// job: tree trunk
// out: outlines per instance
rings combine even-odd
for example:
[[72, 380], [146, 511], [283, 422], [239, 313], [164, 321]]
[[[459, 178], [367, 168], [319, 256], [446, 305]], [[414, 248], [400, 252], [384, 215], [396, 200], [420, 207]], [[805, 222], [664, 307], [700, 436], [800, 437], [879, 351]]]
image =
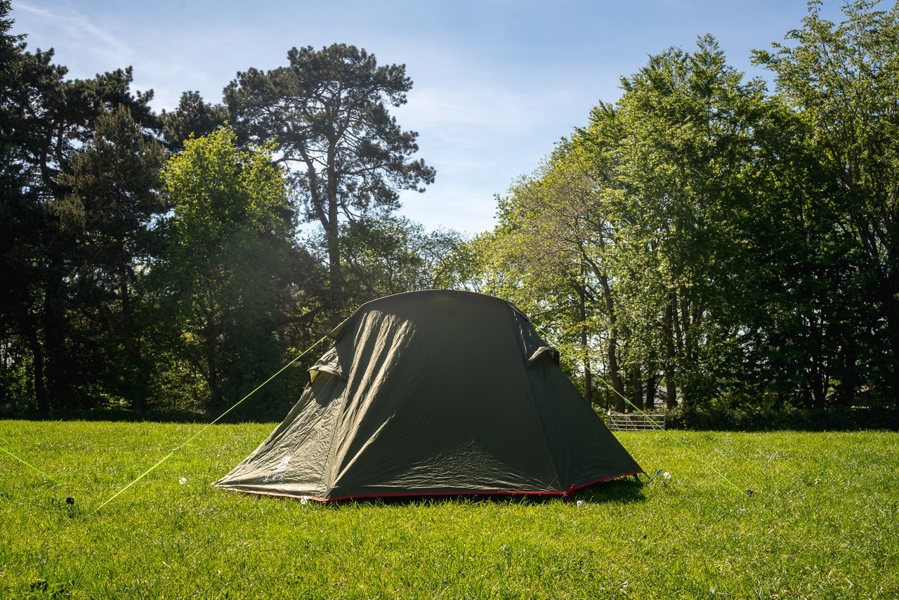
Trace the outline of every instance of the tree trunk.
[[894, 407], [899, 409], [899, 315], [895, 314], [898, 310], [894, 310], [888, 315], [887, 322], [887, 329], [893, 358], [890, 362], [890, 371], [888, 374], [888, 379], [892, 388], [891, 393], [894, 400]]
[[130, 295], [130, 288], [127, 281], [128, 275], [127, 272], [123, 277], [120, 287], [120, 291], [122, 306], [122, 318], [119, 327], [119, 335], [132, 363], [137, 367], [138, 380], [135, 385], [131, 386], [132, 393], [131, 404], [132, 409], [142, 413], [147, 410], [147, 396], [149, 392], [149, 385], [150, 373], [142, 354], [140, 344], [135, 342], [135, 321], [133, 308]]
[[338, 182], [337, 174], [335, 170], [335, 149], [333, 141], [328, 148], [328, 166], [324, 175], [326, 182], [322, 185], [316, 165], [305, 148], [300, 147], [299, 151], [306, 167], [306, 173], [311, 197], [310, 203], [315, 215], [325, 231], [329, 268], [329, 294], [330, 308], [334, 309], [338, 319], [343, 317], [342, 310], [344, 305], [340, 249]]
[[51, 260], [45, 292], [44, 304], [41, 316], [41, 324], [44, 338], [43, 351], [48, 398], [47, 403], [49, 408], [59, 407], [74, 408], [74, 399], [72, 395], [72, 383], [69, 379], [70, 367], [66, 350], [66, 335], [65, 310], [66, 304], [65, 291], [61, 273], [62, 269], [61, 259], [55, 256]]
[[[586, 287], [578, 284], [577, 289], [579, 302], [580, 336], [582, 359], [582, 364], [584, 371], [584, 398], [588, 406], [592, 406], [593, 402], [592, 387], [592, 375], [589, 352], [586, 322]], [[584, 269], [582, 266], [582, 277], [584, 274]]]
[[207, 383], [210, 393], [210, 403], [209, 407], [212, 413], [218, 412], [222, 407], [224, 403], [224, 399], [217, 367], [213, 358], [208, 350], [207, 357]]
[[885, 317], [888, 342], [893, 359], [889, 362], [890, 366], [887, 374], [888, 384], [891, 388], [890, 394], [894, 401], [894, 407], [899, 409], [899, 293], [895, 294], [891, 291], [899, 288], [899, 283], [892, 283], [899, 279], [899, 275], [893, 275], [880, 285], [878, 289], [882, 311]]
[[640, 410], [644, 410], [643, 401], [643, 390], [641, 369], [639, 367], [635, 367], [631, 374], [631, 393], [632, 403]]
[[585, 401], [588, 405], [592, 407], [593, 401], [592, 384], [592, 373], [589, 369], [589, 365], [585, 369], [584, 380], [584, 397]]
[[343, 317], [342, 312], [344, 306], [344, 302], [342, 286], [342, 274], [339, 244], [339, 229], [336, 223], [336, 205], [333, 212], [334, 216], [333, 225], [329, 225], [326, 229], [329, 265], [329, 273], [330, 285], [329, 289], [330, 301], [332, 308], [339, 317]]
[[335, 169], [336, 151], [336, 141], [329, 142], [327, 170], [327, 199], [328, 211], [326, 229], [329, 259], [330, 290], [330, 299], [332, 306], [339, 318], [343, 318], [344, 302], [339, 237], [340, 233], [339, 220], [338, 177]]
[[668, 317], [671, 323], [671, 327], [673, 344], [673, 351], [675, 356], [681, 357], [685, 356], [684, 329], [680, 317], [678, 308], [679, 304], [677, 295], [674, 291], [669, 294], [669, 305], [668, 309], [670, 313]]
[[809, 331], [814, 348], [809, 358], [810, 362], [807, 380], [812, 399], [812, 408], [821, 409], [825, 407], [826, 401], [826, 394], [829, 387], [829, 378], [826, 372], [823, 326], [818, 318], [812, 317], [809, 327]]
[[625, 407], [624, 396], [624, 387], [618, 363], [616, 350], [617, 340], [616, 336], [610, 336], [608, 355], [610, 378], [614, 393], [615, 410], [619, 412], [624, 412]]
[[685, 298], [683, 292], [678, 299], [678, 305], [680, 309], [680, 315], [675, 322], [682, 335], [682, 345], [683, 351], [682, 355], [687, 359], [689, 365], [695, 357], [693, 336], [691, 303]]
[[32, 323], [28, 324], [29, 329], [27, 335], [28, 344], [32, 354], [32, 374], [36, 406], [41, 415], [48, 415], [50, 408], [45, 386], [44, 363], [44, 353], [36, 331]]
[[620, 371], [619, 363], [617, 353], [617, 317], [615, 311], [614, 302], [611, 293], [611, 288], [607, 277], [601, 273], [596, 273], [602, 288], [604, 302], [609, 322], [609, 337], [607, 355], [610, 382], [613, 388], [615, 397], [615, 410], [622, 413], [624, 409], [624, 403], [623, 399], [624, 391], [624, 386]]
[[648, 377], [646, 381], [646, 389], [645, 400], [643, 405], [645, 410], [649, 411], [653, 410], [655, 403], [655, 399], [657, 383], [656, 376], [654, 373]]
[[665, 342], [664, 376], [666, 387], [666, 407], [670, 410], [676, 408], [678, 402], [675, 381], [675, 369], [676, 351], [674, 325], [674, 316], [675, 312], [672, 300], [666, 308], [663, 325]]

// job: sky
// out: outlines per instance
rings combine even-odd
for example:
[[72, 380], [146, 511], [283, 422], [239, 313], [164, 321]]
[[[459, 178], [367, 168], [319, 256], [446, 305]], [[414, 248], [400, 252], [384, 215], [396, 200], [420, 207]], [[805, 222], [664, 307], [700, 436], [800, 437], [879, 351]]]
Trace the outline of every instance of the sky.
[[[382, 64], [404, 64], [413, 84], [406, 105], [393, 110], [401, 127], [418, 132], [419, 156], [437, 170], [436, 180], [423, 194], [403, 192], [401, 213], [429, 229], [450, 228], [469, 235], [493, 228], [497, 194], [505, 194], [514, 181], [534, 171], [559, 140], [586, 124], [590, 110], [601, 101], [613, 103], [620, 97], [620, 78], [637, 72], [651, 56], [673, 46], [692, 51], [699, 36], [709, 33], [716, 37], [730, 64], [750, 76], [769, 76], [750, 64], [750, 50], [769, 48], [772, 42], [782, 42], [788, 30], [800, 27], [807, 0], [287, 0], [143, 0], [12, 0], [13, 34], [27, 34], [28, 50], [54, 48], [56, 62], [67, 67], [71, 78], [83, 78], [132, 65], [135, 91], [153, 89], [155, 110], [173, 109], [184, 91], [198, 90], [207, 102], [221, 103], [223, 88], [240, 72], [252, 67], [266, 70], [285, 65], [289, 48], [347, 43], [366, 49]], [[839, 22], [841, 0], [825, 0], [823, 16]]]

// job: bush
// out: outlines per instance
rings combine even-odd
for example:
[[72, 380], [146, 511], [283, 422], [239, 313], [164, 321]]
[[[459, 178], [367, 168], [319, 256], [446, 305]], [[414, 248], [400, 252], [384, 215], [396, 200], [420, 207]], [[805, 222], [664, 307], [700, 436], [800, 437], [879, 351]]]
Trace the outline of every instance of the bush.
[[808, 431], [847, 431], [877, 429], [899, 431], [899, 411], [886, 407], [834, 407], [822, 409], [809, 409], [787, 408], [779, 410], [771, 410], [750, 406], [711, 406], [669, 411], [667, 415], [667, 424], [669, 428], [699, 430], [751, 431], [772, 431], [785, 430]]

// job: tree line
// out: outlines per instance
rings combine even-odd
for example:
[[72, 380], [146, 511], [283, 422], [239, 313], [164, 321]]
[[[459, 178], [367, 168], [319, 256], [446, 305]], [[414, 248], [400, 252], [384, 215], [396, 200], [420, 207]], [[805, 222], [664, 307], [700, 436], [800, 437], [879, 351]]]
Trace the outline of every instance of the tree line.
[[[50, 51], [28, 51], [24, 36], [11, 35], [11, 4], [0, 0], [0, 163], [3, 295], [0, 299], [0, 406], [50, 415], [107, 406], [143, 411], [176, 408], [217, 411], [235, 401], [344, 318], [352, 307], [383, 294], [454, 284], [442, 258], [464, 240], [453, 231], [430, 231], [396, 214], [399, 191], [425, 188], [436, 172], [417, 156], [416, 133], [402, 129], [390, 111], [404, 103], [412, 83], [401, 65], [379, 65], [373, 55], [350, 45], [294, 48], [287, 54], [287, 65], [268, 71], [247, 69], [225, 87], [221, 104], [207, 102], [196, 91], [185, 92], [175, 110], [157, 113], [151, 108], [152, 92], [133, 92], [131, 68], [100, 74], [90, 80], [69, 79]], [[253, 415], [282, 411], [291, 394], [284, 392], [302, 378], [298, 369], [254, 398]]]
[[[815, 1], [798, 29], [752, 58], [773, 77], [773, 86], [731, 68], [713, 36], [701, 36], [693, 52], [672, 47], [621, 81], [622, 95], [616, 103], [598, 103], [585, 125], [563, 139], [540, 166], [497, 198], [497, 226], [469, 240], [450, 230], [430, 231], [398, 215], [400, 190], [424, 190], [436, 174], [417, 154], [416, 133], [402, 129], [390, 111], [404, 103], [412, 84], [401, 65], [380, 65], [367, 51], [348, 45], [292, 48], [283, 67], [238, 72], [216, 104], [189, 90], [172, 112], [151, 110], [152, 92], [133, 92], [130, 67], [77, 81], [47, 52], [28, 50], [24, 37], [11, 35], [11, 2], [0, 0], [0, 245], [5, 291], [0, 298], [0, 408], [48, 415], [107, 406], [139, 411], [181, 408], [219, 413], [366, 301], [390, 293], [429, 288], [470, 289], [515, 301], [562, 351], [565, 366], [594, 405], [626, 410], [625, 397], [644, 408], [660, 405], [687, 412], [896, 405], [899, 394], [899, 93], [899, 8], [862, 0], [846, 5], [842, 23], [824, 20]], [[303, 381], [297, 368], [264, 389], [244, 416], [279, 418]]]
[[773, 93], [762, 79], [749, 79], [729, 65], [713, 36], [701, 36], [694, 51], [673, 48], [651, 57], [645, 67], [621, 80], [622, 94], [617, 103], [600, 103], [590, 114], [589, 123], [561, 142], [541, 166], [499, 198], [498, 227], [472, 241], [481, 259], [479, 288], [514, 300], [568, 348], [569, 368], [583, 376], [587, 396], [595, 395], [599, 404], [625, 410], [625, 396], [641, 407], [663, 403], [686, 412], [897, 405], [899, 390], [899, 7], [877, 10], [877, 3], [859, 0], [844, 7], [844, 21], [835, 24], [820, 16], [820, 3], [812, 2], [800, 28], [788, 32], [786, 42], [753, 53], [752, 60], [773, 75]]

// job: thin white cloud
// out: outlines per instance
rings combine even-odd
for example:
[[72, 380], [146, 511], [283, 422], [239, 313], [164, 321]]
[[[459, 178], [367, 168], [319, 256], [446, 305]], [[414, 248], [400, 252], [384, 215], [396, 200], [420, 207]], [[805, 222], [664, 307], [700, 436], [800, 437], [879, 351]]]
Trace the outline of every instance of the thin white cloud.
[[[75, 56], [93, 56], [96, 62], [120, 65], [129, 63], [133, 53], [128, 43], [117, 35], [96, 24], [70, 4], [57, 4], [51, 9], [34, 3], [16, 3], [14, 16], [17, 24], [22, 21], [21, 14], [25, 13], [33, 18], [29, 20], [29, 29], [25, 33], [41, 30], [41, 37], [58, 40], [60, 47], [66, 47], [66, 53]], [[79, 66], [60, 59], [60, 63], [69, 66], [76, 77], [89, 77], [95, 74], [77, 70]]]

